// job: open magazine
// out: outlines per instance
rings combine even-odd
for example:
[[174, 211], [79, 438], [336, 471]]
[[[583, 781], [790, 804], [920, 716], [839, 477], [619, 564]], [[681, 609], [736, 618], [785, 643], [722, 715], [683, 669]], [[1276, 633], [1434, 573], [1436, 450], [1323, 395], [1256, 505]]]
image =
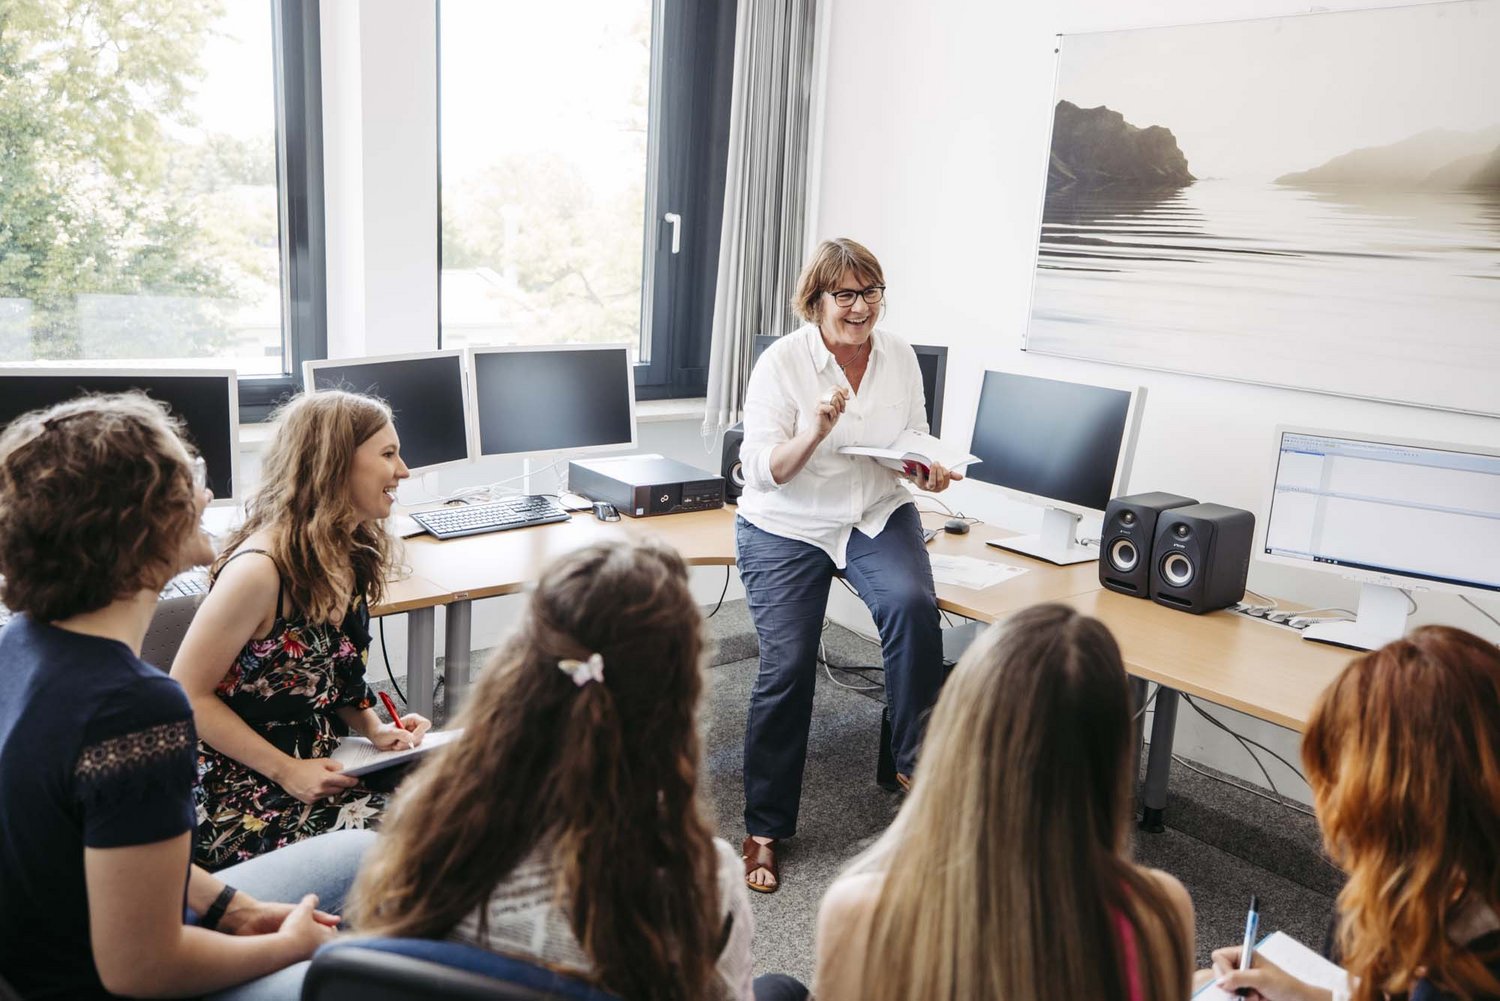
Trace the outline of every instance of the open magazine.
[[886, 448], [860, 445], [843, 446], [837, 450], [840, 454], [872, 457], [881, 464], [906, 474], [927, 476], [933, 463], [940, 464], [949, 470], [958, 470], [982, 460], [958, 447], [947, 443], [931, 435], [912, 430], [904, 430]]

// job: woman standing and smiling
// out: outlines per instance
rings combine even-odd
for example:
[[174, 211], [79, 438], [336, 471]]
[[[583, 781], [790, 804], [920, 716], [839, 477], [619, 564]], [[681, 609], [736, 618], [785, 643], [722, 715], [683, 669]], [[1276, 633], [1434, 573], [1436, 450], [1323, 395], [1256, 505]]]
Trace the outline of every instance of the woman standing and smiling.
[[[842, 572], [871, 610], [880, 633], [898, 776], [904, 786], [915, 766], [923, 715], [936, 699], [942, 680], [942, 642], [934, 585], [919, 518], [910, 494], [896, 473], [870, 459], [838, 454], [839, 447], [854, 444], [887, 444], [904, 430], [927, 431], [923, 382], [914, 352], [906, 342], [876, 326], [886, 291], [882, 269], [871, 251], [850, 239], [821, 243], [802, 273], [793, 307], [806, 324], [769, 347], [753, 371], [746, 397], [742, 459], [747, 481], [737, 520], [738, 564], [760, 645], [760, 666], [750, 707], [745, 746], [746, 838], [742, 846], [747, 884], [756, 892], [773, 892], [779, 879], [776, 843], [795, 834], [810, 723], [818, 646], [832, 578]], [[962, 476], [935, 465], [917, 486], [937, 493]]]
[[214, 583], [186, 636], [172, 669], [192, 700], [201, 745], [196, 860], [215, 869], [329, 830], [366, 827], [384, 808], [385, 796], [364, 787], [329, 758], [341, 736], [353, 730], [385, 750], [416, 745], [431, 723], [411, 713], [398, 726], [380, 721], [364, 678], [370, 603], [380, 600], [392, 560], [390, 540], [380, 522], [390, 514], [397, 485], [410, 474], [402, 460], [391, 412], [381, 401], [352, 393], [328, 391], [296, 397], [280, 411], [278, 430], [264, 457], [261, 487], [247, 505], [247, 517], [214, 565]]

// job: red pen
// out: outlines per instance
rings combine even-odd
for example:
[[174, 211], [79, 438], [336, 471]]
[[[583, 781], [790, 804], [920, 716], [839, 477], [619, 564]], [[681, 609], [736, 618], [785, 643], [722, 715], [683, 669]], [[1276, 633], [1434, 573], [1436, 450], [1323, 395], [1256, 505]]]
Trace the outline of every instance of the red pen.
[[391, 718], [393, 723], [399, 728], [406, 729], [405, 725], [402, 721], [397, 707], [390, 695], [383, 691], [379, 691], [378, 694]]

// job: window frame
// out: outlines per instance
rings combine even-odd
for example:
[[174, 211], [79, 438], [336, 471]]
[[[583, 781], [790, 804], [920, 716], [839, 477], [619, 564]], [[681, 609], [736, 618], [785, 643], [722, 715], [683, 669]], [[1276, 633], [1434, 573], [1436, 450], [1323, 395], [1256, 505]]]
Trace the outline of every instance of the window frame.
[[242, 375], [239, 380], [240, 424], [262, 422], [278, 403], [299, 389], [302, 361], [327, 356], [327, 298], [321, 69], [320, 0], [271, 0], [275, 70], [276, 147], [283, 362], [289, 370], [277, 376]]
[[[649, 346], [634, 373], [637, 400], [702, 397], [706, 392], [728, 153], [737, 6], [735, 0], [656, 0], [652, 46], [652, 107], [648, 108], [649, 130], [643, 247], [643, 306], [650, 299]], [[442, 3], [436, 0], [438, 22], [437, 85], [438, 158], [437, 189], [438, 347], [444, 347], [441, 310], [443, 201], [441, 149]], [[662, 217], [670, 211], [682, 216], [678, 254], [671, 253], [672, 229]]]

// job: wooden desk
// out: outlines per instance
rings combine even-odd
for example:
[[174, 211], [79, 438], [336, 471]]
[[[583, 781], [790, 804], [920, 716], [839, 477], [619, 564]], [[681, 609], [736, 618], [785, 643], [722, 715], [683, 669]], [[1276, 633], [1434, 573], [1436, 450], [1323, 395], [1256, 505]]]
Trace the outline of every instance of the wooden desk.
[[[1143, 693], [1146, 680], [1159, 683], [1145, 795], [1148, 822], [1159, 821], [1165, 795], [1179, 691], [1300, 731], [1305, 727], [1317, 697], [1348, 661], [1348, 652], [1303, 640], [1292, 631], [1225, 611], [1196, 616], [1100, 588], [1095, 563], [1060, 567], [983, 544], [1013, 533], [978, 523], [966, 535], [939, 534], [929, 545], [933, 553], [969, 556], [1027, 569], [1028, 573], [983, 591], [938, 584], [939, 607], [988, 624], [1040, 602], [1063, 602], [1106, 623], [1119, 642], [1127, 668]], [[469, 680], [472, 600], [520, 592], [554, 558], [597, 540], [651, 534], [676, 547], [692, 566], [729, 566], [735, 564], [734, 507], [711, 511], [606, 523], [580, 512], [569, 522], [443, 541], [425, 535], [406, 540], [400, 552], [414, 574], [396, 586], [374, 613], [413, 612], [408, 638], [409, 693], [413, 710], [430, 716], [433, 681], [433, 607], [447, 606], [445, 677], [451, 708], [462, 698]], [[939, 528], [948, 516], [924, 512], [926, 526]]]

